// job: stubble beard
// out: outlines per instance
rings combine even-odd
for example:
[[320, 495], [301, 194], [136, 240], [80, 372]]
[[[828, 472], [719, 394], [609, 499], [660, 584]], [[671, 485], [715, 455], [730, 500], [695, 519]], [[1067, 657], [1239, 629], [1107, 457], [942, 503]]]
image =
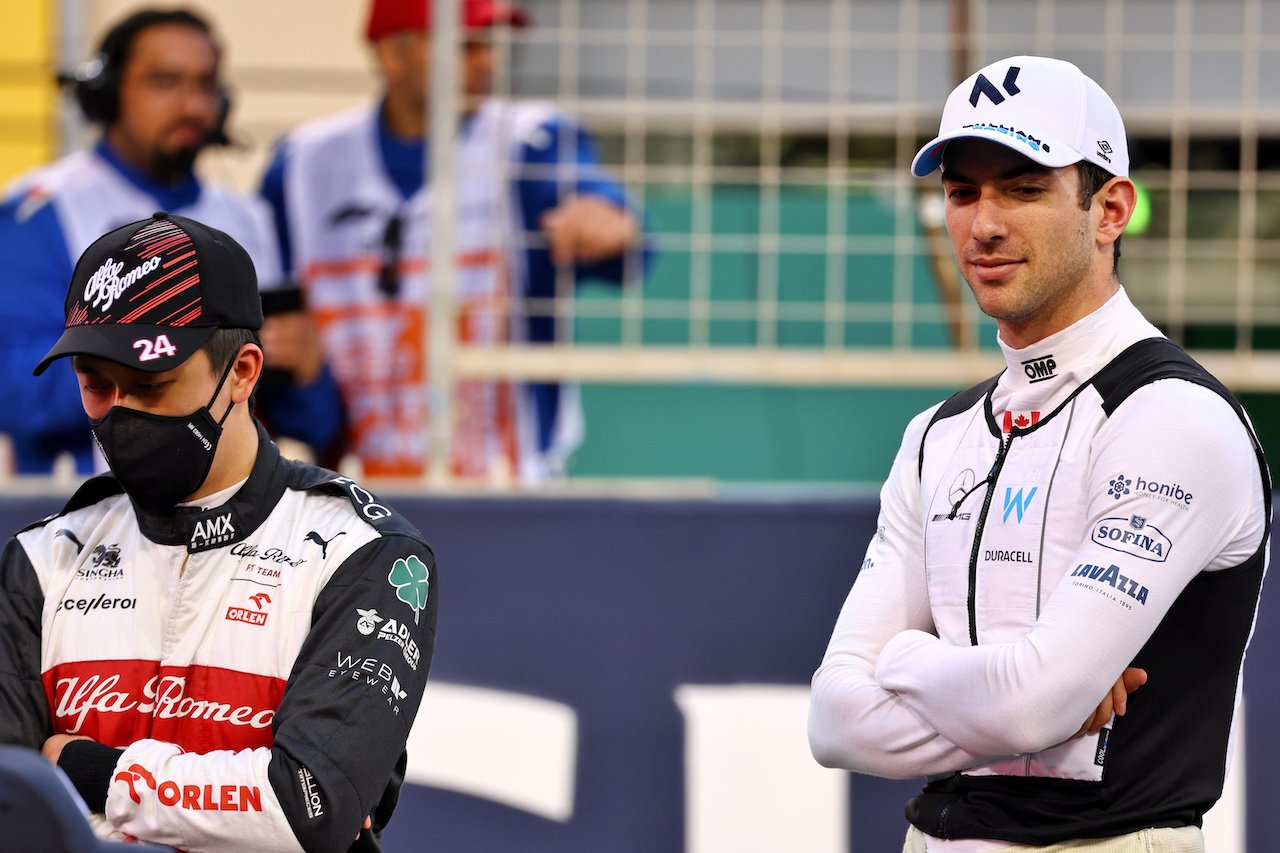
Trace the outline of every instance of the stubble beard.
[[[1057, 251], [1051, 251], [1040, 265], [1036, 263], [1038, 255], [1028, 254], [1022, 273], [1030, 273], [1033, 266], [1038, 268], [1022, 282], [993, 285], [981, 281], [976, 288], [973, 279], [968, 282], [984, 313], [998, 321], [1017, 326], [1047, 318], [1059, 308], [1069, 302], [1086, 283], [1091, 273], [1091, 253], [1095, 250], [1088, 215], [1081, 215], [1079, 227], [1072, 240], [1059, 243]], [[1008, 300], [985, 300], [990, 304], [984, 305], [978, 295], [982, 289], [1003, 293], [1008, 288], [1015, 289]]]

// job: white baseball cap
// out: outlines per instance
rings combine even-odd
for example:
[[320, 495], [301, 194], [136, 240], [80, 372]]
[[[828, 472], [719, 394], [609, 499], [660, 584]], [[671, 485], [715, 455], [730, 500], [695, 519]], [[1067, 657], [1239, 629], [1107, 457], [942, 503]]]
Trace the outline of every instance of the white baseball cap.
[[970, 137], [989, 140], [1006, 146], [1043, 165], [1057, 169], [1086, 159], [1114, 175], [1128, 177], [1129, 159], [1124, 125], [1114, 102], [1100, 86], [1069, 62], [1044, 57], [1015, 56], [992, 63], [965, 80], [947, 98], [938, 136], [921, 149], [912, 162], [912, 175], [925, 178], [940, 166], [945, 146], [953, 139]]

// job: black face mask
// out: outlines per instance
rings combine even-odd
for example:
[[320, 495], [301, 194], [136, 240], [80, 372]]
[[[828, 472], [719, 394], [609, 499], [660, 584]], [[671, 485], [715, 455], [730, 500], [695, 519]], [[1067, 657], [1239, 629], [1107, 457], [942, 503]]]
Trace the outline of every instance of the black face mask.
[[209, 403], [192, 414], [181, 416], [163, 416], [114, 406], [102, 418], [90, 419], [92, 432], [112, 472], [137, 508], [155, 515], [174, 515], [176, 504], [196, 492], [208, 476], [222, 430], [222, 426], [234, 405], [229, 405], [221, 420], [215, 421], [209, 409], [213, 404], [235, 361], [232, 357]]

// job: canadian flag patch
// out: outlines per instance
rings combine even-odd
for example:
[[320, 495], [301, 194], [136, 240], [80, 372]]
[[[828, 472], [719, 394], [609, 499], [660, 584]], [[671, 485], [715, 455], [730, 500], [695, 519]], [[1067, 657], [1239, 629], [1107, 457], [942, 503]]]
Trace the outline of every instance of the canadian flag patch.
[[1024, 429], [1034, 425], [1038, 423], [1041, 414], [1039, 411], [1021, 412], [1005, 411], [1003, 418], [1003, 432], [1009, 434], [1014, 426]]

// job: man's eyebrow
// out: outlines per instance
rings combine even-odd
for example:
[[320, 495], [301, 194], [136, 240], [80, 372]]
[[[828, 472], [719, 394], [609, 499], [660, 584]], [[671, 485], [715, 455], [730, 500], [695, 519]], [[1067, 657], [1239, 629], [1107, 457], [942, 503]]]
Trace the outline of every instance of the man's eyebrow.
[[[1027, 163], [1015, 166], [997, 176], [997, 180], [1010, 180], [1026, 176], [1048, 176], [1055, 170], [1032, 162]], [[941, 174], [941, 179], [946, 182], [957, 183], [974, 183], [976, 182], [953, 169], [948, 169], [944, 167]]]

